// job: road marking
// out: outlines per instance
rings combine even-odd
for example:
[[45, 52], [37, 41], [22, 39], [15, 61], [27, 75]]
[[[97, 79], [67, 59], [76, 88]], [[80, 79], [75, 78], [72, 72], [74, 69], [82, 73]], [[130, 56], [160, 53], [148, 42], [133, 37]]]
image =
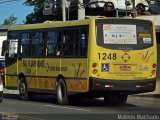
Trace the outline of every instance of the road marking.
[[[19, 115], [18, 113], [6, 112], [0, 112], [1, 116], [2, 114], [2, 119], [7, 119], [7, 120], [11, 119], [15, 119], [15, 120], [19, 119], [24, 120], [44, 120], [46, 119], [42, 119], [34, 117], [23, 115]], [[10, 119], [10, 117], [11, 117], [11, 118]]]
[[69, 109], [73, 110], [86, 111], [88, 112], [92, 110], [84, 109], [82, 109], [70, 107], [66, 107], [55, 105], [44, 105], [47, 107], [54, 107], [64, 109]]
[[19, 116], [17, 117], [23, 120], [44, 120], [46, 119], [42, 119], [33, 117], [21, 115], [17, 115]]

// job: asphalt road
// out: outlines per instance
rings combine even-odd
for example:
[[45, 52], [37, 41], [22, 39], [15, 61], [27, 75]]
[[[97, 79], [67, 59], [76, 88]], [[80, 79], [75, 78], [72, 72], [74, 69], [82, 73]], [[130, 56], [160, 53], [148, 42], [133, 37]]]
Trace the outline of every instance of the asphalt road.
[[93, 99], [95, 100], [86, 99], [76, 104], [72, 105], [64, 106], [58, 105], [58, 104], [54, 96], [34, 96], [32, 101], [20, 101], [17, 94], [6, 94], [5, 93], [3, 102], [0, 105], [0, 112], [1, 116], [0, 119], [1, 119], [5, 120], [7, 117], [11, 119], [12, 118], [20, 120], [73, 120], [130, 120], [128, 119], [142, 120], [142, 118], [145, 118], [145, 120], [149, 120], [160, 119], [160, 98], [147, 97], [135, 96], [129, 96], [128, 101], [127, 99], [127, 104], [122, 106], [107, 106], [103, 101], [103, 99]]

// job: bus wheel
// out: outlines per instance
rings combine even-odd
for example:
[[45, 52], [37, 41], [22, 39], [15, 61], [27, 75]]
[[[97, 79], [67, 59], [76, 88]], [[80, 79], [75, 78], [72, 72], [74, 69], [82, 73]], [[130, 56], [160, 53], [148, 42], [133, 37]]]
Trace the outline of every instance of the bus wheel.
[[126, 103], [128, 96], [127, 94], [112, 94], [104, 96], [104, 100], [107, 105], [122, 105]]
[[67, 88], [65, 83], [63, 79], [61, 77], [57, 82], [56, 89], [56, 93], [57, 99], [59, 104], [64, 105], [68, 104], [68, 99], [67, 92]]
[[27, 84], [23, 77], [20, 78], [19, 87], [19, 91], [20, 99], [23, 100], [27, 100], [31, 99], [31, 93], [30, 95], [27, 91]]

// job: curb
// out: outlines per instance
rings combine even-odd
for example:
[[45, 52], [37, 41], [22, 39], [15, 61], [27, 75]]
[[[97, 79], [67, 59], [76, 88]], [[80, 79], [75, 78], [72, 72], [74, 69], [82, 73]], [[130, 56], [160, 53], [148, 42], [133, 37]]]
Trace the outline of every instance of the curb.
[[133, 96], [146, 97], [156, 98], [160, 98], [160, 94], [142, 94], [140, 95], [133, 95]]

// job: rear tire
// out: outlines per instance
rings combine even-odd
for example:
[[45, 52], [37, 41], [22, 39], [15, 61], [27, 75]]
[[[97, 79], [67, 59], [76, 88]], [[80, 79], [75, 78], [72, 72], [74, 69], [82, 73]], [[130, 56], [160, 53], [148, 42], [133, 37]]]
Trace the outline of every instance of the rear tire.
[[65, 105], [69, 104], [69, 102], [67, 94], [67, 87], [63, 79], [61, 77], [57, 82], [56, 88], [56, 92], [57, 100], [60, 105]]
[[20, 78], [19, 87], [19, 95], [21, 100], [30, 100], [32, 96], [32, 95], [27, 92], [27, 84], [24, 78], [22, 77]]

